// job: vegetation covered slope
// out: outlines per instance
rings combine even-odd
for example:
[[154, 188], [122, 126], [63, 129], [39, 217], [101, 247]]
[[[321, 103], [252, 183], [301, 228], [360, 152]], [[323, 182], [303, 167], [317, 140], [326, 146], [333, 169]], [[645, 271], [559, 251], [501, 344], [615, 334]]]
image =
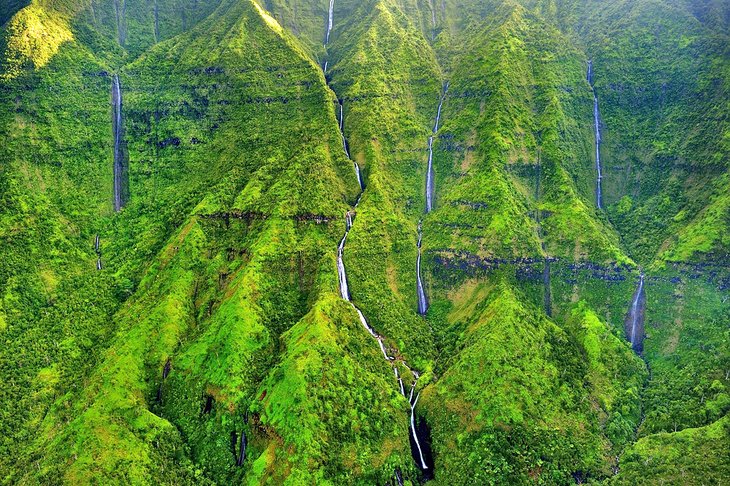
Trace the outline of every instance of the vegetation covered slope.
[[[253, 484], [519, 484], [715, 482], [727, 476], [730, 369], [727, 170], [730, 141], [728, 121], [727, 1], [459, 0], [220, 0], [34, 0], [0, 5], [0, 371], [2, 375], [0, 477], [7, 484], [194, 484], [242, 482]], [[348, 210], [354, 219], [344, 255], [351, 299], [397, 359], [406, 359], [420, 375], [412, 400], [404, 366], [404, 391], [353, 307], [340, 297], [336, 255]], [[113, 210], [113, 78], [120, 80], [128, 201], [119, 213]], [[605, 211], [596, 207], [593, 94], [585, 72], [590, 59], [600, 110]], [[418, 315], [416, 263], [419, 243], [428, 312]], [[632, 351], [624, 329], [640, 316], [643, 354]], [[434, 210], [425, 215], [427, 166], [431, 154], [435, 177]]]

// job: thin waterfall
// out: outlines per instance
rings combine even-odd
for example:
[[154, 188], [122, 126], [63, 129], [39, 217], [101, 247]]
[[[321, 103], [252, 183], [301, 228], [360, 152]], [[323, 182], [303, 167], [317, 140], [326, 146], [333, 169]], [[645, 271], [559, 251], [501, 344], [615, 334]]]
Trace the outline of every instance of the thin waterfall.
[[431, 11], [432, 29], [432, 41], [435, 40], [436, 24], [436, 13], [435, 9], [434, 0], [429, 0], [429, 6]]
[[112, 90], [113, 117], [114, 153], [113, 171], [114, 175], [113, 193], [114, 201], [114, 210], [118, 212], [125, 205], [124, 196], [124, 175], [126, 170], [124, 158], [123, 135], [122, 104], [122, 93], [118, 75], [113, 75]]
[[432, 131], [432, 135], [429, 137], [428, 144], [428, 152], [429, 150], [426, 187], [426, 213], [432, 212], [433, 204], [434, 182], [433, 159], [433, 144], [436, 133], [438, 132], [440, 121], [443, 103], [446, 97], [449, 86], [448, 81], [445, 85], [444, 90], [439, 102], [435, 123]]
[[[439, 101], [434, 127], [428, 141], [428, 149], [429, 153], [426, 180], [426, 203], [425, 214], [431, 213], [433, 206], [434, 177], [433, 162], [433, 144], [435, 136], [439, 129], [443, 104], [448, 92], [449, 84], [448, 82], [444, 84], [444, 89]], [[418, 222], [417, 259], [417, 288], [418, 314], [425, 315], [428, 309], [428, 305], [423, 283], [421, 272], [422, 248], [422, 220]]]
[[101, 250], [100, 247], [100, 237], [98, 234], [95, 236], [94, 245], [94, 250], [97, 256], [96, 269], [98, 271], [102, 270]]
[[410, 418], [411, 430], [414, 441], [417, 447], [418, 454], [420, 461], [422, 469], [427, 470], [428, 466], [424, 458], [423, 450], [416, 432], [415, 421], [415, 408], [417, 403], [420, 396], [420, 391], [411, 403], [411, 413]]
[[329, 4], [328, 17], [328, 23], [326, 32], [325, 43], [325, 48], [329, 44], [330, 34], [332, 30], [333, 26], [334, 10], [334, 0], [330, 0]]
[[242, 466], [245, 460], [246, 456], [247, 442], [247, 438], [244, 430], [242, 430], [240, 435], [239, 450], [236, 463], [237, 466], [240, 467]]
[[[356, 313], [362, 325], [372, 338], [376, 340], [385, 360], [391, 364], [401, 394], [405, 397], [405, 389], [403, 380], [398, 371], [398, 365], [402, 365], [409, 370], [413, 377], [410, 395], [408, 399], [411, 410], [409, 432], [417, 446], [420, 463], [419, 467], [426, 471], [428, 468], [415, 425], [415, 409], [420, 393], [413, 400], [413, 394], [420, 376], [419, 372], [411, 368], [396, 349], [394, 357], [390, 355], [385, 343], [385, 338], [373, 329], [362, 312], [352, 301], [347, 278], [346, 268], [344, 262], [344, 253], [348, 236], [353, 226], [354, 221], [353, 216], [359, 205], [365, 188], [358, 163], [351, 159], [347, 142], [344, 132], [344, 102], [339, 100], [339, 128], [341, 133], [343, 150], [348, 158], [353, 162], [359, 186], [361, 191], [354, 206], [354, 211], [347, 211], [345, 215], [345, 232], [338, 246], [337, 257], [337, 265], [339, 281], [339, 288], [342, 299], [349, 303]], [[332, 29], [333, 21], [334, 0], [330, 0], [327, 32], [325, 38], [325, 48], [329, 41], [330, 33]], [[441, 110], [442, 97], [437, 114], [434, 133], [438, 130]], [[397, 483], [402, 486], [403, 480], [400, 471], [396, 469]], [[420, 252], [419, 255], [418, 265], [419, 283], [420, 281]], [[328, 64], [326, 60], [323, 69], [326, 73]], [[433, 136], [431, 139], [431, 149]]]
[[[385, 338], [373, 329], [360, 309], [352, 302], [348, 284], [346, 268], [344, 262], [344, 253], [348, 235], [354, 225], [353, 212], [347, 211], [345, 215], [345, 232], [338, 246], [337, 261], [340, 294], [343, 300], [347, 301], [355, 311], [362, 325], [372, 338], [376, 340], [385, 360], [393, 366], [394, 373], [401, 394], [405, 397], [405, 386], [396, 366], [400, 364], [409, 369], [413, 377], [409, 401], [411, 412], [409, 432], [412, 436], [417, 448], [420, 459], [420, 467], [424, 470], [428, 469], [422, 450], [415, 426], [415, 409], [418, 396], [413, 401], [413, 394], [420, 375], [407, 364], [396, 350], [395, 356], [390, 355], [385, 343]], [[362, 191], [353, 209], [358, 208], [362, 195]], [[340, 115], [340, 126], [342, 129], [342, 115]], [[363, 186], [358, 172], [358, 182]], [[346, 142], [343, 146], [346, 152]]]
[[418, 225], [417, 256], [417, 286], [418, 308], [419, 314], [424, 315], [427, 311], [427, 303], [421, 275], [421, 264], [422, 254], [421, 250], [422, 240], [422, 223], [420, 220]]
[[595, 154], [597, 175], [596, 190], [596, 202], [598, 209], [603, 209], [602, 198], [602, 167], [600, 155], [600, 149], [602, 141], [600, 116], [598, 100], [594, 85], [593, 76], [593, 67], [592, 60], [588, 60], [587, 76], [587, 80], [591, 87], [593, 93], [594, 107], [593, 105], [594, 123], [595, 147]]
[[643, 352], [643, 342], [645, 311], [645, 292], [644, 288], [645, 278], [643, 272], [640, 276], [639, 284], [634, 294], [630, 308], [626, 319], [625, 330], [632, 347], [638, 353]]
[[349, 227], [338, 246], [338, 258], [337, 262], [338, 272], [340, 283], [340, 291], [341, 297], [349, 302], [350, 300], [349, 292], [346, 275], [343, 259], [344, 248], [347, 236], [349, 232]]

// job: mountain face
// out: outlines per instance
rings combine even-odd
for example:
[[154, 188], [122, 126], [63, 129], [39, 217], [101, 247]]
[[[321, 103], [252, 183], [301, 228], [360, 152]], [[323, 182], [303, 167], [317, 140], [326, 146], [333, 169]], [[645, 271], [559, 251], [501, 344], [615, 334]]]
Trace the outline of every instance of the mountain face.
[[1, 484], [470, 484], [722, 484], [730, 474], [730, 1], [712, 0], [7, 0], [0, 5], [0, 471]]

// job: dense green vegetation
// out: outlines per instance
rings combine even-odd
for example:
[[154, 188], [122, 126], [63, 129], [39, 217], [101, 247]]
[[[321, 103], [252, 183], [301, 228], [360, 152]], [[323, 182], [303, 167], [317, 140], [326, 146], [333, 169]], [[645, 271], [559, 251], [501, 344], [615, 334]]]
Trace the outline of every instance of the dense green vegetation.
[[[730, 155], [730, 2], [720, 0], [335, 0], [330, 38], [325, 45], [330, 0], [10, 0], [0, 5], [0, 384], [0, 484], [376, 484], [415, 484], [432, 476], [432, 484], [720, 484], [730, 473], [730, 197], [727, 184]], [[337, 251], [348, 210], [355, 216], [344, 255], [351, 299], [390, 349], [420, 372], [415, 420], [435, 466], [424, 474], [413, 458], [408, 434], [411, 409], [376, 342], [338, 291]], [[120, 78], [129, 200], [119, 213], [113, 207], [112, 76]], [[591, 59], [601, 116], [605, 212], [596, 208], [593, 97], [585, 72]], [[637, 356], [626, 339], [627, 314], [642, 271], [646, 274], [643, 354]], [[434, 211], [424, 215], [428, 142], [442, 95], [441, 123], [433, 141]], [[417, 228], [422, 221], [422, 273], [430, 309], [418, 316], [416, 288]], [[361, 168], [365, 188], [361, 196], [352, 161]], [[412, 375], [399, 363], [407, 395]], [[347, 152], [338, 129], [341, 102]]]

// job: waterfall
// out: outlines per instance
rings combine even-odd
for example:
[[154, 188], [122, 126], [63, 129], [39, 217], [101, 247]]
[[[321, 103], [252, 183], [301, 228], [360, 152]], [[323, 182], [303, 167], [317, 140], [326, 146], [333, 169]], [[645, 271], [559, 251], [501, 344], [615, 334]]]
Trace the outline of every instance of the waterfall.
[[400, 391], [402, 396], [406, 397], [404, 386], [402, 379], [399, 374], [398, 369], [395, 365], [394, 370], [396, 378], [399, 384]]
[[113, 114], [114, 155], [113, 169], [114, 175], [113, 193], [114, 199], [114, 210], [118, 212], [124, 205], [123, 190], [124, 192], [124, 175], [125, 169], [123, 145], [122, 97], [120, 82], [117, 74], [113, 75], [112, 92]]
[[334, 0], [330, 0], [329, 4], [328, 19], [328, 24], [326, 32], [325, 43], [325, 47], [329, 44], [330, 34], [333, 27]]
[[629, 340], [634, 350], [639, 353], [643, 351], [644, 316], [645, 296], [644, 287], [645, 277], [643, 273], [640, 276], [639, 284], [633, 298], [626, 321], [625, 329]]
[[[433, 160], [433, 144], [435, 136], [439, 129], [440, 122], [443, 104], [449, 89], [449, 83], [446, 82], [441, 96], [439, 102], [434, 126], [431, 135], [428, 140], [428, 164], [426, 178], [426, 203], [425, 214], [431, 213], [433, 206], [434, 179]], [[421, 249], [422, 243], [422, 221], [419, 221], [418, 227], [417, 254], [417, 288], [418, 314], [425, 315], [428, 309], [428, 305], [423, 284], [421, 273], [421, 267], [422, 253]]]
[[246, 456], [247, 440], [246, 436], [245, 431], [242, 430], [240, 435], [239, 452], [237, 459], [236, 465], [239, 467], [243, 465]]
[[427, 308], [427, 303], [421, 275], [421, 262], [422, 254], [421, 250], [422, 240], [422, 223], [420, 220], [418, 225], [417, 256], [417, 287], [418, 309], [419, 314], [425, 315]]
[[[418, 396], [413, 401], [413, 394], [419, 377], [419, 373], [411, 368], [402, 358], [389, 355], [385, 343], [385, 338], [374, 330], [369, 324], [361, 310], [352, 302], [347, 281], [347, 275], [344, 263], [344, 251], [347, 238], [353, 226], [352, 212], [347, 211], [345, 218], [345, 224], [346, 230], [338, 246], [337, 259], [337, 263], [340, 292], [341, 297], [350, 304], [355, 311], [362, 325], [372, 337], [376, 340], [385, 360], [392, 364], [394, 372], [401, 394], [405, 397], [405, 391], [403, 382], [397, 367], [398, 363], [402, 364], [411, 371], [413, 378], [409, 400], [411, 406], [410, 431], [417, 446], [421, 464], [424, 470], [428, 468], [425, 461], [415, 427], [415, 423], [414, 414]], [[355, 204], [355, 208], [358, 207], [362, 193]]]
[[433, 176], [434, 178], [433, 169], [433, 136], [430, 136], [428, 140], [428, 149], [429, 153], [428, 158], [428, 163], [426, 185], [426, 213], [429, 213], [432, 209], [433, 185]]
[[348, 229], [342, 239], [339, 245], [338, 250], [338, 257], [337, 262], [338, 272], [340, 283], [340, 291], [341, 297], [345, 300], [349, 302], [350, 300], [349, 292], [344, 264], [343, 259], [344, 248], [349, 229]]
[[98, 234], [95, 236], [94, 245], [94, 250], [97, 256], [96, 269], [99, 272], [102, 268], [101, 252], [100, 247], [100, 238]]
[[[405, 397], [405, 389], [403, 381], [398, 371], [398, 364], [402, 365], [410, 371], [413, 377], [409, 402], [411, 409], [411, 413], [409, 430], [417, 447], [421, 466], [423, 470], [428, 469], [420, 443], [415, 426], [415, 409], [420, 393], [413, 401], [413, 394], [420, 376], [418, 372], [410, 367], [397, 350], [394, 356], [389, 355], [385, 342], [385, 337], [376, 332], [369, 324], [363, 313], [352, 301], [349, 288], [344, 260], [344, 253], [348, 235], [353, 226], [353, 212], [348, 210], [345, 215], [345, 232], [338, 246], [337, 255], [337, 265], [340, 295], [355, 311], [362, 325], [372, 338], [376, 340], [385, 360], [391, 364], [401, 394]], [[339, 127], [342, 139], [342, 146], [346, 156], [351, 160], [346, 138], [344, 132], [344, 102], [339, 100]], [[365, 189], [358, 163], [352, 160], [360, 189], [360, 193], [354, 207], [355, 211], [358, 207]], [[329, 19], [325, 46], [328, 41], [332, 27], [334, 0], [330, 0]], [[441, 111], [441, 105], [446, 92], [440, 101], [434, 128], [434, 134], [438, 129]], [[418, 266], [419, 284], [422, 293], [422, 286], [420, 282], [420, 223], [419, 225], [419, 253]], [[403, 480], [400, 471], [396, 468], [396, 474], [399, 486], [403, 484]], [[432, 149], [433, 136], [428, 147]], [[429, 156], [429, 167], [433, 157]], [[328, 66], [326, 61], [324, 68], [325, 72]], [[423, 302], [425, 307], [425, 294], [423, 294]]]
[[160, 402], [162, 401], [162, 397], [164, 381], [167, 379], [171, 370], [171, 362], [168, 357], [164, 366], [163, 365], [162, 380], [159, 386], [157, 396], [157, 401]]
[[439, 102], [435, 123], [432, 133], [428, 141], [428, 152], [429, 150], [426, 187], [426, 213], [432, 212], [433, 204], [434, 181], [433, 160], [433, 146], [434, 138], [439, 128], [442, 106], [447, 94], [449, 86], [448, 81], [445, 85], [444, 90]]
[[171, 360], [168, 358], [163, 368], [163, 372], [162, 376], [163, 380], [167, 379], [171, 370]]
[[593, 93], [594, 107], [593, 105], [594, 123], [595, 145], [595, 154], [597, 175], [596, 190], [596, 202], [598, 209], [603, 209], [602, 202], [602, 168], [600, 156], [600, 149], [602, 141], [599, 105], [598, 100], [593, 81], [593, 65], [591, 60], [588, 61], [587, 76], [588, 83], [592, 86], [591, 87]]
[[415, 421], [415, 408], [417, 403], [420, 396], [420, 391], [411, 404], [411, 413], [410, 418], [411, 430], [414, 441], [417, 447], [419, 458], [421, 463], [422, 469], [426, 470], [428, 467], [425, 461], [422, 448], [416, 432]]
[[588, 63], [587, 72], [587, 80], [588, 82], [592, 87], [593, 83], [593, 77], [592, 60], [588, 60], [587, 65]]
[[398, 486], [404, 486], [403, 478], [400, 469], [396, 468], [395, 470], [395, 474], [397, 483]]

